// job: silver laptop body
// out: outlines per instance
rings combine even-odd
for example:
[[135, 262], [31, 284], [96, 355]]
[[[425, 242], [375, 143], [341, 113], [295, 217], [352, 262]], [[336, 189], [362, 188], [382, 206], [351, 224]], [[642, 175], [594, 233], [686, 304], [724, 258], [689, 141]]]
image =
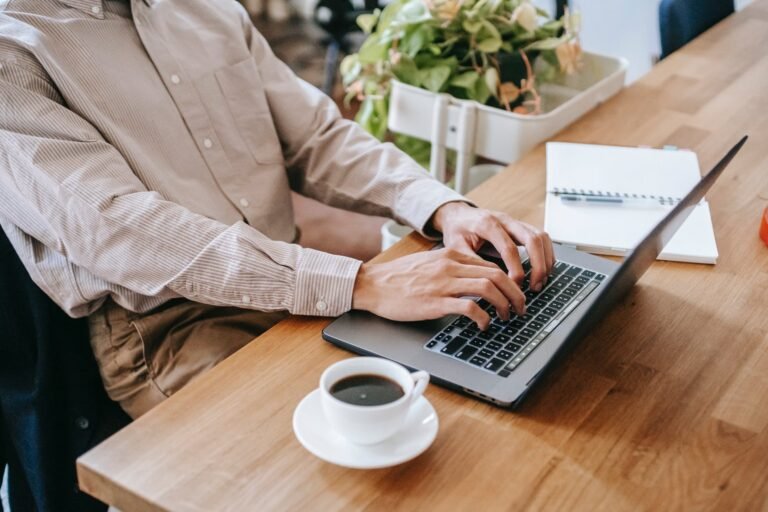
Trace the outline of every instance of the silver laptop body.
[[[746, 141], [746, 135], [651, 231], [625, 259], [621, 264], [564, 246], [555, 244], [558, 273], [551, 276], [545, 289], [529, 299], [528, 308], [539, 298], [540, 308], [526, 320], [515, 316], [507, 324], [494, 319], [497, 329], [491, 333], [479, 334], [466, 317], [450, 316], [437, 320], [407, 323], [390, 321], [362, 311], [350, 311], [331, 323], [322, 333], [325, 340], [359, 354], [380, 356], [400, 363], [412, 369], [424, 370], [431, 374], [433, 382], [504, 407], [516, 405], [550, 365], [579, 339], [625, 295], [659, 255], [664, 247]], [[498, 256], [493, 250], [483, 250], [481, 256], [500, 263]], [[524, 250], [520, 257], [527, 259]]]

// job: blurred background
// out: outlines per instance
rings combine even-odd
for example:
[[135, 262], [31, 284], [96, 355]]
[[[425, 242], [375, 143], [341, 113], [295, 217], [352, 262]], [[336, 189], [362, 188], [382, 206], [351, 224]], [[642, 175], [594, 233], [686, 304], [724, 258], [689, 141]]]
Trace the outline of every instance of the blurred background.
[[[345, 107], [342, 101], [344, 94], [338, 72], [338, 64], [343, 56], [356, 51], [365, 37], [357, 30], [355, 19], [359, 13], [372, 11], [380, 0], [241, 0], [251, 14], [255, 24], [268, 40], [276, 54], [302, 78], [327, 92], [336, 101], [345, 117], [352, 118], [355, 114], [355, 106]], [[532, 0], [537, 6], [559, 16], [566, 7], [581, 14], [580, 42], [583, 50], [615, 57], [624, 57], [630, 62], [625, 81], [628, 85], [642, 77], [660, 58], [659, 0]], [[381, 250], [380, 228], [385, 219], [366, 217], [336, 210], [299, 196], [294, 196], [294, 204], [298, 223], [302, 231], [301, 245], [368, 260]], [[734, 0], [736, 11], [746, 6], [752, 0]], [[711, 0], [701, 0], [697, 7]]]

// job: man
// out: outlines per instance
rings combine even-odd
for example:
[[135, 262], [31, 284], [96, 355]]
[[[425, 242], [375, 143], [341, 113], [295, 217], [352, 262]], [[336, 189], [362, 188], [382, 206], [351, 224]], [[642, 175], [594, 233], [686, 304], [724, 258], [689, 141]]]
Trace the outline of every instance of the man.
[[[433, 318], [456, 313], [467, 315], [483, 327], [490, 321], [486, 313], [464, 295], [480, 295], [495, 305], [502, 317], [524, 308], [524, 298], [515, 282], [523, 277], [515, 243], [524, 244], [532, 258], [534, 286], [541, 286], [553, 263], [552, 245], [545, 234], [506, 215], [474, 208], [462, 197], [428, 177], [413, 161], [389, 144], [381, 144], [339, 114], [334, 104], [277, 60], [240, 5], [231, 0], [0, 0], [0, 222], [36, 283], [71, 316], [90, 316], [91, 341], [107, 392], [135, 418], [266, 329], [286, 314], [335, 316], [355, 307], [397, 320]], [[428, 236], [442, 235], [448, 249], [375, 265], [294, 245], [296, 231], [290, 204], [290, 189], [340, 208], [397, 218]], [[486, 239], [500, 251], [510, 271], [508, 276], [472, 253]]]

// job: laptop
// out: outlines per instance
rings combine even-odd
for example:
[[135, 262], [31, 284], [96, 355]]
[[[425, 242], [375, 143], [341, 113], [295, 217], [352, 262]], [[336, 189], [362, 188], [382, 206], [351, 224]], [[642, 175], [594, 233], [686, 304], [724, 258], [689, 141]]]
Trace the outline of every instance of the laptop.
[[[427, 371], [435, 383], [503, 407], [515, 407], [558, 357], [580, 339], [629, 291], [655, 260], [665, 246], [748, 139], [745, 135], [648, 234], [620, 263], [555, 244], [556, 262], [546, 287], [537, 293], [529, 289], [528, 275], [521, 287], [526, 296], [527, 312], [525, 316], [512, 315], [509, 321], [503, 322], [489, 303], [479, 298], [472, 298], [491, 315], [492, 321], [487, 331], [480, 331], [468, 317], [454, 315], [435, 320], [419, 322], [393, 322], [362, 311], [351, 311], [336, 319], [322, 332], [325, 340], [356, 353], [382, 357], [398, 362], [409, 368]], [[486, 246], [479, 255], [504, 267], [498, 253]], [[525, 250], [520, 250], [527, 274], [530, 268]]]

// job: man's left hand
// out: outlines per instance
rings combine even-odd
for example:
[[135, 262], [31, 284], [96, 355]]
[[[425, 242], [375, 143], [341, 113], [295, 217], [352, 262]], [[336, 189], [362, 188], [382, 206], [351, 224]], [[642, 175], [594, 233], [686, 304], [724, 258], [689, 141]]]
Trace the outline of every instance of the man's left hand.
[[499, 253], [508, 270], [509, 277], [520, 284], [525, 276], [516, 245], [523, 245], [527, 250], [531, 264], [530, 288], [539, 292], [546, 284], [547, 278], [555, 262], [553, 246], [550, 238], [546, 233], [526, 223], [519, 221], [504, 213], [476, 208], [462, 202], [451, 202], [440, 207], [435, 213], [432, 220], [432, 226], [443, 235], [443, 243], [448, 248], [468, 253], [475, 254], [486, 241], [492, 244]]

